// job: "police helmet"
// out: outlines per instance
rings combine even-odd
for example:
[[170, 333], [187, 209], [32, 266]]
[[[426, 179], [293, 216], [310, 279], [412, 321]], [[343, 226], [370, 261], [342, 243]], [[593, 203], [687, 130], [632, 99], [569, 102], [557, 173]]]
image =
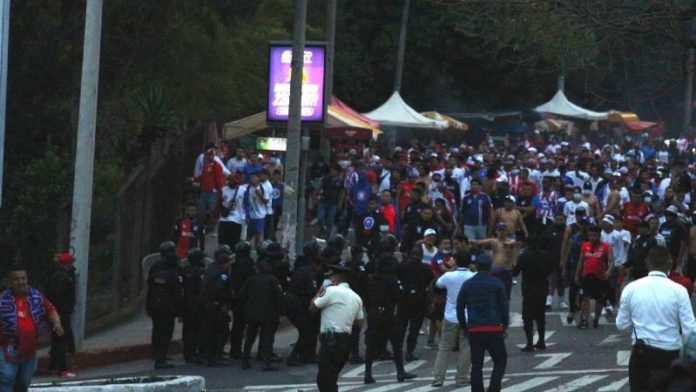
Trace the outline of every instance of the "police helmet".
[[393, 235], [389, 234], [381, 238], [380, 239], [378, 243], [378, 252], [381, 253], [391, 253], [395, 250], [397, 243], [396, 239]]
[[197, 248], [192, 248], [194, 249], [189, 250], [188, 254], [187, 259], [191, 264], [200, 264], [202, 263], [204, 258], [205, 258], [205, 253], [201, 250]]
[[215, 260], [218, 262], [223, 263], [231, 259], [232, 259], [233, 255], [231, 248], [227, 245], [223, 244], [218, 247], [215, 252]]
[[340, 252], [342, 252], [345, 247], [345, 242], [346, 244], [345, 238], [340, 234], [336, 234], [327, 241], [327, 246], [335, 249]]
[[162, 243], [161, 244], [159, 248], [159, 249], [162, 259], [170, 261], [175, 260], [177, 260], [176, 251], [176, 245], [171, 241], [166, 241]]
[[316, 240], [312, 240], [307, 242], [303, 245], [303, 255], [306, 257], [314, 257], [318, 255], [320, 251], [320, 248], [318, 243]]
[[281, 255], [284, 253], [283, 249], [279, 243], [275, 242], [272, 242], [267, 246], [266, 250], [266, 254], [271, 255]]
[[247, 255], [250, 253], [251, 249], [251, 245], [248, 241], [244, 240], [237, 242], [234, 249], [234, 253], [240, 255]]

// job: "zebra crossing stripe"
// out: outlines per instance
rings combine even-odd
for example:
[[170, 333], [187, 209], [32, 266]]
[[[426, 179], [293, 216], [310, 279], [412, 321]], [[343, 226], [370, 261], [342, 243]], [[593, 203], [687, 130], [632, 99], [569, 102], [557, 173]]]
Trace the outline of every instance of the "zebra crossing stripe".
[[548, 358], [540, 364], [533, 368], [539, 370], [542, 369], [548, 369], [553, 367], [559, 363], [563, 360], [571, 355], [571, 353], [550, 353], [546, 354], [537, 354], [533, 357], [538, 358]]
[[537, 387], [543, 384], [550, 382], [559, 378], [560, 377], [535, 377], [518, 384], [512, 385], [503, 389], [502, 392], [523, 392]]
[[547, 392], [571, 392], [591, 384], [607, 377], [607, 375], [595, 375], [591, 376], [586, 376], [582, 377], [570, 382], [561, 385], [556, 388], [547, 390]]
[[630, 358], [631, 352], [632, 351], [626, 350], [619, 350], [621, 351], [617, 351], [616, 357], [617, 365], [620, 366], [628, 366]]
[[628, 377], [626, 377], [622, 379], [614, 382], [603, 387], [599, 389], [598, 388], [598, 392], [607, 392], [618, 391], [622, 389], [628, 382], [629, 381]]
[[[557, 332], [554, 330], [550, 330], [545, 332], [545, 339], [548, 340]], [[539, 337], [538, 332], [537, 330], [535, 333], [534, 341], [539, 341]], [[548, 347], [552, 346], [557, 344], [556, 343], [546, 341], [547, 348]], [[517, 344], [518, 348], [522, 348], [526, 346], [526, 344]]]
[[382, 386], [365, 390], [364, 392], [385, 392], [392, 391], [397, 389], [406, 388], [408, 388], [404, 390], [409, 390], [411, 389], [407, 389], [414, 383], [393, 383]]

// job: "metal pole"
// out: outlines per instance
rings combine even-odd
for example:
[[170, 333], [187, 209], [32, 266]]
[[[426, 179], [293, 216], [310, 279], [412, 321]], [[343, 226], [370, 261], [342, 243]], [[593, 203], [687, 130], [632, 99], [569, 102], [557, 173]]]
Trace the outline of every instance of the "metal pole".
[[288, 243], [290, 259], [294, 259], [298, 249], [302, 249], [302, 244], [297, 243], [298, 198], [304, 196], [300, 194], [299, 169], [301, 137], [301, 97], [305, 36], [305, 30], [307, 7], [307, 0], [295, 0], [295, 14], [294, 19], [291, 84], [290, 88], [289, 115], [287, 127], [287, 145], [285, 175], [285, 187], [294, 191], [287, 195], [284, 201], [283, 218], [285, 233], [290, 234], [294, 233], [294, 237]]
[[[692, 114], [693, 94], [694, 72], [696, 72], [696, 57], [695, 50], [692, 46], [688, 51], [688, 56], [686, 62], [686, 71], [685, 102], [683, 125], [683, 132], [688, 132], [689, 128], [691, 124]], [[691, 34], [696, 34], [696, 18], [693, 18], [691, 25]]]
[[398, 92], [401, 88], [405, 51], [407, 31], [409, 14], [410, 6], [410, 0], [404, 0], [399, 40], [399, 44], [397, 58], [395, 75], [394, 90]]
[[74, 186], [70, 245], [74, 255], [77, 274], [77, 295], [73, 320], [74, 335], [76, 347], [80, 349], [84, 339], [87, 290], [91, 210], [92, 203], [95, 141], [100, 51], [100, 43], [103, 0], [87, 0], [80, 99], [76, 152]]
[[[333, 85], [335, 42], [336, 18], [337, 0], [327, 0], [327, 14], [326, 37], [327, 45], [325, 63], [326, 65], [325, 70], [324, 113], [327, 113], [327, 109], [331, 101], [333, 93]], [[330, 158], [330, 141], [325, 135], [327, 129], [325, 121], [320, 139], [320, 152], [326, 161]], [[328, 114], [324, 116], [328, 120]]]
[[[295, 244], [304, 244], [304, 234], [306, 214], [306, 198], [304, 197], [307, 186], [308, 155], [310, 140], [309, 130], [305, 127], [303, 130], [301, 145], [301, 156], [299, 182], [299, 194], [297, 224], [297, 232]], [[302, 254], [303, 251], [301, 246], [299, 247], [296, 246], [296, 250], [298, 254]]]
[[558, 77], [557, 82], [557, 90], [563, 91], [564, 90], [565, 78], [564, 74], [560, 74]]
[[2, 37], [0, 43], [0, 132], [0, 206], [2, 206], [3, 193], [5, 136], [6, 120], [6, 104], [7, 84], [8, 62], [9, 34], [10, 4], [10, 0], [2, 0], [0, 4], [2, 16]]

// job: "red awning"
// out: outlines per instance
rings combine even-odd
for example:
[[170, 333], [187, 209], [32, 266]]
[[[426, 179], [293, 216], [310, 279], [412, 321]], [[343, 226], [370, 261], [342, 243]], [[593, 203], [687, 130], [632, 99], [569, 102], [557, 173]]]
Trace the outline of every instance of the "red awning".
[[638, 132], [654, 127], [658, 125], [659, 124], [655, 122], [643, 121], [635, 121], [633, 122], [629, 122], [625, 123], [625, 126], [631, 130]]
[[372, 130], [368, 129], [356, 128], [327, 128], [324, 135], [329, 139], [336, 140], [350, 140], [352, 139], [369, 140], [372, 138]]

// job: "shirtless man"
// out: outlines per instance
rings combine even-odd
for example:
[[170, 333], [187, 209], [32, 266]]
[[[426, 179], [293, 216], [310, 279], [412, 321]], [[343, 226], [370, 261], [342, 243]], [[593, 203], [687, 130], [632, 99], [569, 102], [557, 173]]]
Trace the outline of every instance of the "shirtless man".
[[490, 225], [489, 232], [493, 236], [493, 229], [496, 228], [498, 223], [504, 223], [506, 228], [506, 237], [509, 239], [515, 240], [518, 229], [521, 230], [525, 238], [528, 237], [528, 232], [521, 213], [515, 207], [516, 200], [514, 196], [510, 195], [505, 197], [504, 207], [496, 210]]
[[508, 298], [510, 300], [512, 284], [512, 271], [516, 263], [519, 251], [517, 242], [509, 237], [508, 225], [503, 222], [498, 222], [495, 227], [495, 237], [481, 240], [469, 240], [470, 244], [473, 245], [491, 249], [493, 262], [492, 264], [491, 275], [498, 277], [504, 284]]
[[606, 207], [605, 214], [610, 214], [614, 216], [620, 216], [622, 211], [622, 207], [624, 203], [622, 199], [617, 176], [612, 175], [608, 182], [609, 191], [606, 197], [605, 206]]
[[595, 221], [598, 221], [600, 216], [602, 215], [602, 209], [598, 199], [592, 191], [592, 187], [591, 183], [587, 182], [583, 185], [582, 196], [582, 201], [586, 202], [589, 207], [588, 216], [595, 218]]

